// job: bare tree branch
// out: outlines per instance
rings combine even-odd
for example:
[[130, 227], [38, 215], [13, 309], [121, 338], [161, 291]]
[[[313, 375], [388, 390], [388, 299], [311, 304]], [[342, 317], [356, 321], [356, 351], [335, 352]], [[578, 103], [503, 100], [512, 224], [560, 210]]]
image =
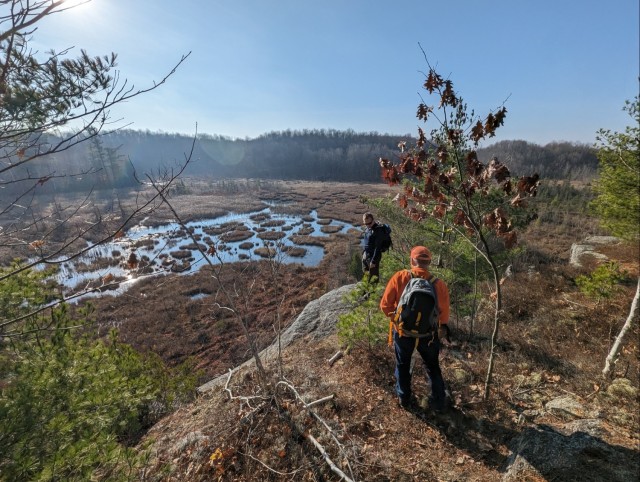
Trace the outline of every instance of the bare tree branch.
[[347, 476], [331, 459], [324, 448], [311, 434], [307, 433], [305, 437], [312, 442], [312, 443], [321, 454], [326, 462], [329, 466], [333, 472], [340, 476], [341, 480], [344, 480], [348, 482], [353, 482], [353, 479]]

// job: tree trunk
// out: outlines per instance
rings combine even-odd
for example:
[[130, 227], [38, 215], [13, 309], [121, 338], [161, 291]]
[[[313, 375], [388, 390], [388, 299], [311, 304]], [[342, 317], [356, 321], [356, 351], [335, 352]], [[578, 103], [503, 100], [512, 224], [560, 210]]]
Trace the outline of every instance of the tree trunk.
[[495, 358], [495, 351], [499, 329], [502, 300], [501, 299], [501, 287], [499, 279], [499, 275], [497, 267], [490, 258], [491, 267], [493, 272], [496, 292], [494, 322], [494, 326], [491, 341], [491, 345], [488, 366], [485, 383], [483, 399], [488, 401], [490, 393], [490, 387], [492, 380], [493, 370]]
[[471, 339], [474, 334], [474, 327], [477, 310], [478, 286], [478, 254], [477, 249], [474, 253], [474, 277], [473, 284], [474, 282], [473, 293], [473, 300], [472, 311], [470, 321], [470, 330], [469, 335]]
[[604, 368], [602, 371], [603, 377], [608, 378], [622, 343], [623, 338], [630, 327], [637, 311], [640, 294], [640, 278], [639, 276], [636, 292], [632, 302], [629, 314], [612, 347], [606, 359]]
[[[446, 223], [443, 222], [441, 227], [440, 240], [440, 246], [443, 246], [445, 238], [446, 232]], [[442, 249], [441, 247], [438, 251], [434, 266], [439, 267], [441, 267], [442, 259]]]

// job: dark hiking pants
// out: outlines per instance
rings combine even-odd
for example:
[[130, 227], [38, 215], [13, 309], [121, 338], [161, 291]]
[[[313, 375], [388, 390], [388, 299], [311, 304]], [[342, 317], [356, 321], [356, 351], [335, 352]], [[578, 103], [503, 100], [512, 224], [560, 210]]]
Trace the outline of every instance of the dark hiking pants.
[[363, 254], [362, 263], [362, 268], [365, 275], [371, 281], [375, 277], [374, 283], [375, 282], [379, 281], [379, 265], [380, 261], [372, 268], [370, 264], [372, 260], [368, 258], [366, 258], [366, 254]]
[[432, 392], [431, 399], [433, 406], [436, 410], [440, 410], [444, 408], [445, 400], [445, 387], [439, 363], [439, 358], [440, 344], [439, 340], [428, 337], [419, 339], [410, 337], [400, 337], [395, 330], [393, 335], [396, 361], [395, 378], [396, 376], [396, 392], [402, 403], [409, 403], [411, 394], [411, 357], [415, 348], [421, 356], [425, 365], [428, 378], [431, 383]]

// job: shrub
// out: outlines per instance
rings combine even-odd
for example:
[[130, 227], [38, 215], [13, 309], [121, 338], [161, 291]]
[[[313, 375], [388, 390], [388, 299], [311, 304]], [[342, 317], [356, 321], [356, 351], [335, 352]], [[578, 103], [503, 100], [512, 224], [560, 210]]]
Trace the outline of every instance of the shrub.
[[[194, 395], [198, 375], [189, 363], [174, 369], [167, 368], [156, 354], [141, 355], [130, 346], [117, 342], [115, 330], [107, 341], [96, 340], [90, 333], [81, 334], [71, 327], [86, 324], [90, 310], [79, 310], [72, 320], [65, 304], [51, 310], [47, 318], [30, 317], [25, 323], [20, 336], [11, 339], [11, 343], [0, 347], [0, 453], [0, 481], [38, 480], [135, 480], [137, 468], [143, 456], [129, 447], [154, 421]], [[23, 295], [12, 291], [11, 295], [23, 300]], [[0, 288], [0, 295], [9, 293]]]
[[370, 348], [387, 340], [388, 320], [379, 309], [379, 301], [385, 285], [370, 283], [366, 276], [346, 297], [348, 302], [356, 307], [348, 313], [339, 316], [337, 327], [338, 335], [340, 342], [350, 348], [356, 345], [363, 344]]
[[364, 274], [362, 266], [362, 255], [360, 250], [352, 250], [350, 260], [348, 266], [348, 274], [352, 276], [357, 280], [361, 280]]
[[610, 298], [613, 294], [618, 284], [625, 278], [625, 274], [621, 271], [618, 263], [614, 262], [609, 262], [599, 265], [591, 274], [578, 276], [575, 280], [576, 284], [582, 293], [597, 300]]

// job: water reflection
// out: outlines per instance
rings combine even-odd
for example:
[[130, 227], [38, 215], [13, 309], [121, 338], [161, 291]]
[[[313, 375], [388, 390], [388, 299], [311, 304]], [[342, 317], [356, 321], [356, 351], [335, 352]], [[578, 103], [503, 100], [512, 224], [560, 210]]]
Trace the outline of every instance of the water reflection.
[[200, 300], [205, 298], [210, 295], [209, 294], [203, 293], [199, 293], [191, 295], [190, 294], [190, 299], [193, 300]]
[[323, 246], [311, 244], [315, 239], [326, 237], [333, 233], [346, 233], [353, 225], [339, 221], [319, 218], [315, 210], [304, 216], [285, 214], [273, 212], [278, 207], [269, 205], [264, 210], [243, 214], [233, 213], [213, 219], [186, 223], [186, 230], [176, 222], [158, 226], [145, 226], [144, 222], [132, 228], [117, 240], [94, 248], [81, 257], [71, 262], [63, 264], [57, 278], [62, 285], [72, 291], [100, 285], [104, 288], [90, 296], [97, 296], [102, 293], [121, 294], [137, 279], [143, 276], [154, 276], [172, 272], [184, 274], [193, 273], [208, 263], [200, 250], [216, 254], [208, 257], [215, 263], [257, 260], [276, 252], [278, 260], [284, 263], [300, 263], [306, 266], [318, 266], [324, 255]]

